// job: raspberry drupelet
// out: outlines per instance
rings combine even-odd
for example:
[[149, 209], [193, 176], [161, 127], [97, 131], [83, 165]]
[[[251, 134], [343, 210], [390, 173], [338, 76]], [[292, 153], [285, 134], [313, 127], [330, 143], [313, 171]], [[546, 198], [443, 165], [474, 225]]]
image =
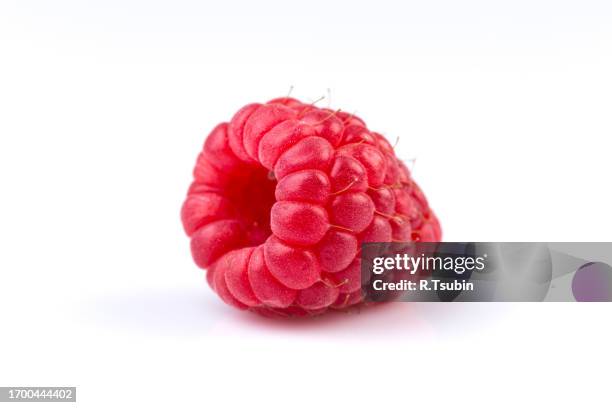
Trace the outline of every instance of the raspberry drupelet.
[[207, 271], [208, 283], [224, 302], [240, 309], [247, 309], [268, 316], [307, 316], [319, 314], [331, 309], [345, 309], [364, 302], [361, 290], [360, 247], [362, 242], [438, 242], [441, 238], [440, 225], [421, 190], [412, 179], [407, 168], [395, 155], [393, 148], [382, 135], [368, 130], [363, 120], [354, 115], [317, 107], [287, 97], [272, 100], [264, 104], [249, 104], [238, 111], [229, 123], [220, 123], [207, 137], [194, 169], [194, 178], [181, 211], [183, 226], [191, 241], [191, 251], [196, 264]]

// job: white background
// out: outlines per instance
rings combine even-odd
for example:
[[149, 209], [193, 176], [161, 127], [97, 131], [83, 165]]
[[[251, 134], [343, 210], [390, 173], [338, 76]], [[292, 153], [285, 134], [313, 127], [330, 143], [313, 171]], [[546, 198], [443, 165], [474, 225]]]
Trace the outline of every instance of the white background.
[[285, 95], [292, 84], [294, 96], [312, 101], [332, 89], [332, 107], [354, 111], [393, 141], [399, 136], [398, 154], [405, 159], [417, 158], [414, 173], [441, 220], [446, 240], [568, 241], [611, 240], [609, 139], [612, 135], [612, 7], [610, 1], [422, 1], [418, 2], [240, 1], [44, 1], [2, 0], [0, 10], [0, 385], [78, 386], [78, 406], [258, 406], [271, 407], [380, 406], [602, 406], [610, 404], [610, 304], [393, 304], [360, 313], [300, 322], [270, 321], [229, 309], [212, 294], [192, 260], [178, 217], [194, 161], [208, 131], [244, 104]]

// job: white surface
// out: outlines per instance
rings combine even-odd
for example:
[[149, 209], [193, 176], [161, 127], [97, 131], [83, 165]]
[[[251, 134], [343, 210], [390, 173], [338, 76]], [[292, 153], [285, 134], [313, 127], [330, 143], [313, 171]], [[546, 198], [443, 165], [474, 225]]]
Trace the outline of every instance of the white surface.
[[357, 315], [339, 316], [303, 323], [271, 322], [228, 309], [211, 294], [190, 256], [178, 215], [195, 158], [208, 130], [246, 103], [284, 95], [293, 84], [295, 97], [315, 99], [331, 87], [333, 106], [356, 112], [392, 140], [400, 136], [398, 151], [404, 158], [418, 157], [414, 173], [440, 217], [446, 240], [610, 240], [610, 137], [612, 133], [612, 6], [607, 1], [421, 2], [268, 2], [131, 1], [3, 1], [0, 5], [0, 293], [0, 385], [77, 385], [79, 406], [332, 406], [441, 406], [583, 406], [607, 404], [610, 372], [610, 305], [563, 304], [389, 305]]

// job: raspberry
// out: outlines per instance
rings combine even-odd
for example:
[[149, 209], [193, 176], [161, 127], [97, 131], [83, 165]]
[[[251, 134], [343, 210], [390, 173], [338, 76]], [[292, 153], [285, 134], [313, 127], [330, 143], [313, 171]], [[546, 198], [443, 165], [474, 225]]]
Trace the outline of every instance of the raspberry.
[[207, 270], [208, 283], [224, 302], [240, 309], [247, 309], [265, 316], [313, 316], [332, 310], [342, 310], [364, 303], [361, 287], [360, 244], [364, 242], [419, 241], [439, 241], [441, 237], [440, 225], [421, 190], [412, 179], [406, 166], [396, 158], [393, 148], [383, 136], [368, 129], [362, 119], [344, 112], [321, 109], [292, 98], [278, 98], [264, 104], [249, 104], [238, 111], [229, 123], [220, 123], [208, 136], [196, 162], [193, 180], [182, 208], [181, 217], [185, 231], [191, 239], [191, 250], [196, 265]]

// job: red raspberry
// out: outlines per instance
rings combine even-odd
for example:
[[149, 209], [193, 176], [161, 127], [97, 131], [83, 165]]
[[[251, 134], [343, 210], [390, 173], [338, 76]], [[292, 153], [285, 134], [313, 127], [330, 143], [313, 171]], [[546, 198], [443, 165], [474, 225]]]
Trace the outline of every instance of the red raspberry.
[[193, 181], [183, 206], [181, 216], [186, 233], [190, 236], [193, 257], [197, 265], [206, 269], [209, 284], [225, 302], [238, 308], [251, 310], [267, 316], [304, 316], [318, 314], [330, 309], [344, 309], [363, 302], [360, 271], [360, 244], [364, 242], [419, 241], [440, 241], [440, 226], [424, 195], [410, 176], [408, 169], [396, 158], [392, 147], [384, 137], [367, 129], [364, 121], [353, 115], [314, 107], [292, 98], [279, 98], [264, 104], [250, 104], [239, 110], [230, 122], [220, 124], [210, 133], [196, 162]]

